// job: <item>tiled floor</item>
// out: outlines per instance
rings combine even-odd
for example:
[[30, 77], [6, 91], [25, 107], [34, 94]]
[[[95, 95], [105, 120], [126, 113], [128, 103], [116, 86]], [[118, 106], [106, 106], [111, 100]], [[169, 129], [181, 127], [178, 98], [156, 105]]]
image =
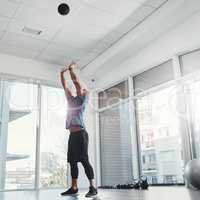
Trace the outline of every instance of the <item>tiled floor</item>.
[[[200, 200], [200, 192], [196, 191], [188, 190], [184, 187], [151, 187], [148, 191], [124, 190], [99, 190], [99, 195], [96, 197], [92, 199], [94, 200]], [[0, 192], [0, 200], [82, 200], [86, 199], [83, 195], [88, 191], [80, 191], [80, 193], [78, 197], [61, 197], [59, 193], [63, 191], [61, 190], [42, 190], [38, 192], [34, 191], [14, 192]]]

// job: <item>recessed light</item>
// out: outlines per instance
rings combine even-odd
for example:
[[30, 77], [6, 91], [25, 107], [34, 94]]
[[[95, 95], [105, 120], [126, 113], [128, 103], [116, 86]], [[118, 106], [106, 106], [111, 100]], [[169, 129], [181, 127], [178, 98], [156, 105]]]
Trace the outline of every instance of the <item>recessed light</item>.
[[26, 27], [25, 26], [22, 30], [23, 32], [36, 35], [39, 35], [43, 32], [41, 30], [37, 30], [32, 28]]

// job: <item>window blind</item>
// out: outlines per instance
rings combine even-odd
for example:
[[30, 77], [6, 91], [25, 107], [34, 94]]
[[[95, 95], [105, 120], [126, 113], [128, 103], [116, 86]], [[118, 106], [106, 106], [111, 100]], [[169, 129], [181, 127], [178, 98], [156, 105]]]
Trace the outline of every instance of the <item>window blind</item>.
[[128, 103], [124, 103], [126, 104], [121, 104], [113, 108], [103, 111], [99, 113], [100, 121], [100, 133], [101, 155], [101, 166], [102, 184], [103, 186], [110, 185], [120, 184], [124, 184], [132, 180], [131, 150], [130, 127], [129, 123], [130, 123], [129, 117], [127, 117], [128, 113]]
[[181, 70], [182, 75], [184, 75], [195, 72], [196, 71], [200, 70], [200, 50], [196, 50], [194, 51], [193, 51], [184, 55], [180, 56]]
[[142, 93], [141, 92], [151, 88], [169, 81], [174, 79], [173, 70], [173, 64], [172, 60], [170, 60], [158, 66], [152, 68], [142, 73], [137, 75], [133, 78], [134, 80], [135, 95], [136, 94]]
[[119, 102], [120, 99], [124, 99], [128, 97], [128, 81], [124, 81], [112, 87], [101, 92], [100, 91], [98, 95], [99, 99], [99, 108], [102, 108], [113, 104]]

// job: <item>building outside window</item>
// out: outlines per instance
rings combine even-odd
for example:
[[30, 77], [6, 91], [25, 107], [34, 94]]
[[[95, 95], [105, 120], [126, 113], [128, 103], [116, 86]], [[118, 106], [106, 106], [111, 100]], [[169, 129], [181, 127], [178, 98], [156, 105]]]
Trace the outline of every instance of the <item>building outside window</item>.
[[175, 89], [173, 86], [168, 88], [162, 89], [156, 92], [153, 92], [138, 99], [136, 103], [137, 107], [138, 129], [140, 135], [140, 139], [141, 151], [142, 158], [146, 157], [146, 162], [142, 162], [142, 174], [148, 177], [150, 183], [169, 184], [179, 183], [183, 183], [183, 169], [182, 150], [181, 137], [179, 129], [179, 118], [174, 112], [172, 108], [176, 107], [177, 101], [176, 96], [171, 97], [174, 93]]

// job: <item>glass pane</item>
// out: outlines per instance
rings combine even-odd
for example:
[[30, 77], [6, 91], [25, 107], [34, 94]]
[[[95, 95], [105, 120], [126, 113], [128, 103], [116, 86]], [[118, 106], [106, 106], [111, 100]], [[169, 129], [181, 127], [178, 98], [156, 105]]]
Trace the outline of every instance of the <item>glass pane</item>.
[[34, 188], [35, 180], [35, 170], [36, 148], [36, 134], [37, 112], [37, 86], [35, 85], [23, 83], [13, 82], [7, 82], [10, 87], [10, 96], [8, 109], [9, 115], [8, 131], [7, 146], [7, 151], [6, 174], [6, 180], [5, 189], [29, 189]]
[[131, 156], [130, 129], [130, 122], [128, 117], [129, 107], [127, 102], [126, 104], [122, 104], [116, 107], [100, 112], [100, 127], [101, 149], [101, 158], [102, 180], [102, 185], [104, 186], [117, 184], [128, 183], [133, 178], [132, 173], [132, 167], [131, 163], [132, 161]]
[[42, 112], [41, 135], [41, 148], [40, 146], [41, 151], [40, 172], [40, 186], [45, 188], [50, 187], [66, 187], [67, 178], [66, 174], [67, 160], [67, 150], [68, 132], [65, 128], [65, 122], [67, 109], [67, 105], [63, 89], [55, 88], [51, 87], [47, 87], [43, 86], [42, 89]]
[[124, 81], [110, 88], [99, 93], [98, 98], [99, 96], [99, 108], [105, 107], [113, 104], [116, 103], [122, 99], [128, 98], [128, 81]]
[[150, 183], [155, 184], [170, 184], [183, 183], [183, 168], [184, 164], [182, 155], [182, 151], [181, 136], [179, 125], [179, 119], [175, 112], [173, 112], [173, 108], [176, 108], [177, 102], [176, 95], [176, 91], [174, 87], [170, 87], [143, 97], [137, 101], [137, 106], [138, 128], [140, 136], [141, 154], [142, 171], [143, 175], [147, 176]]
[[200, 50], [197, 50], [193, 51], [184, 55], [180, 56], [181, 66], [181, 71], [183, 75], [184, 75], [195, 72], [196, 71], [200, 70]]
[[200, 99], [200, 81], [196, 82], [195, 82], [189, 85], [188, 86], [187, 94], [189, 106], [190, 109], [189, 110], [191, 119], [191, 123], [189, 123], [193, 126], [191, 128], [192, 132], [192, 136], [193, 150], [195, 158], [196, 158], [200, 159], [200, 123], [200, 103], [199, 105]]
[[152, 68], [142, 73], [137, 75], [133, 78], [134, 82], [135, 94], [137, 94], [143, 92], [143, 91], [159, 85], [165, 83], [174, 79], [173, 70], [173, 64], [172, 60], [170, 60], [158, 66]]

